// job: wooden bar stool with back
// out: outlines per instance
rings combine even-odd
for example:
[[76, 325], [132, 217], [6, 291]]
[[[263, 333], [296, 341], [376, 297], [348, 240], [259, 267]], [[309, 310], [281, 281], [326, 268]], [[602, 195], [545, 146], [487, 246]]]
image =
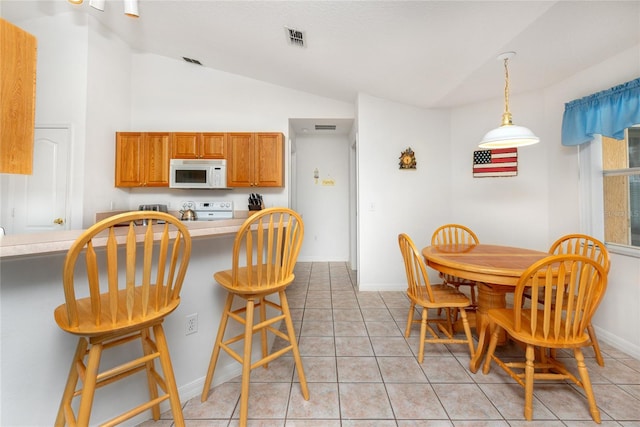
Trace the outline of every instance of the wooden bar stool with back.
[[[244, 222], [237, 234], [234, 242], [231, 269], [215, 273], [214, 278], [228, 293], [204, 385], [201, 400], [206, 402], [221, 348], [242, 365], [242, 380], [240, 402], [240, 425], [245, 427], [248, 417], [250, 371], [260, 366], [267, 368], [269, 362], [290, 351], [293, 353], [302, 394], [305, 400], [309, 400], [309, 393], [286, 296], [285, 291], [295, 278], [293, 272], [303, 239], [304, 229], [302, 219], [295, 211], [285, 208], [268, 208], [254, 214]], [[269, 354], [268, 348], [267, 331], [282, 339], [289, 344]], [[244, 326], [244, 333], [225, 339], [225, 334], [230, 318]], [[252, 343], [253, 335], [259, 332], [261, 341], [261, 358], [252, 363]], [[243, 299], [246, 303], [236, 310], [232, 308], [235, 297]], [[284, 321], [286, 328], [286, 334], [275, 328], [274, 323]], [[275, 309], [280, 313], [267, 319], [267, 308]], [[259, 319], [254, 324], [254, 310], [259, 307]], [[274, 295], [279, 296], [279, 302], [266, 298]], [[244, 340], [241, 347], [231, 345]]]
[[[63, 285], [66, 302], [55, 309], [54, 318], [61, 329], [79, 337], [75, 353], [55, 423], [56, 426], [70, 425], [89, 426], [95, 390], [139, 372], [145, 372], [149, 395], [146, 401], [103, 424], [111, 427], [150, 409], [154, 420], [160, 419], [160, 403], [168, 399], [176, 426], [184, 426], [180, 400], [162, 324], [166, 316], [175, 310], [180, 302], [180, 293], [191, 254], [191, 237], [186, 227], [175, 217], [165, 213], [149, 211], [135, 211], [109, 217], [90, 227], [73, 243], [66, 256], [63, 272]], [[141, 349], [130, 361], [100, 372], [100, 362], [104, 351], [140, 339]], [[77, 395], [80, 399], [77, 416], [71, 404]], [[155, 369], [158, 360], [162, 370]], [[77, 298], [75, 293], [89, 296]], [[136, 223], [147, 224], [140, 227]], [[82, 386], [77, 388], [80, 379]]]

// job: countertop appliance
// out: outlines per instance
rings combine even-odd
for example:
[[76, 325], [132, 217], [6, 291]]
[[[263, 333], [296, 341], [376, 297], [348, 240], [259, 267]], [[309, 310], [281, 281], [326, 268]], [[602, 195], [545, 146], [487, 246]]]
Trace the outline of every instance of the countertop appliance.
[[[155, 211], [167, 213], [168, 212], [167, 205], [165, 204], [140, 204], [138, 210], [149, 211]], [[141, 224], [137, 224], [140, 225], [146, 225], [147, 221], [146, 220], [142, 220]], [[158, 221], [158, 223], [162, 224], [165, 222], [163, 221]]]
[[210, 201], [208, 202], [196, 202], [195, 213], [198, 221], [209, 221], [216, 220], [233, 219], [233, 202], [229, 201]]
[[197, 189], [219, 189], [226, 188], [226, 159], [170, 159], [170, 188]]

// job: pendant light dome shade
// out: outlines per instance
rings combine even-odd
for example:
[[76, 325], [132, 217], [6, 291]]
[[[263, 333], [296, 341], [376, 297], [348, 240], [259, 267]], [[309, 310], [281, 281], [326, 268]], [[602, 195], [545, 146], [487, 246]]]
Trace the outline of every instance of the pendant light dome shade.
[[507, 52], [498, 56], [499, 59], [504, 61], [505, 75], [504, 104], [505, 109], [502, 118], [502, 122], [501, 126], [486, 133], [479, 145], [482, 148], [508, 148], [526, 146], [535, 144], [539, 142], [539, 138], [529, 129], [522, 126], [518, 126], [513, 124], [508, 102], [509, 98], [509, 85], [508, 60], [515, 56], [515, 52]]
[[503, 125], [486, 133], [479, 145], [482, 148], [501, 148], [518, 147], [536, 144], [539, 142], [539, 138], [529, 129], [523, 126], [511, 125]]

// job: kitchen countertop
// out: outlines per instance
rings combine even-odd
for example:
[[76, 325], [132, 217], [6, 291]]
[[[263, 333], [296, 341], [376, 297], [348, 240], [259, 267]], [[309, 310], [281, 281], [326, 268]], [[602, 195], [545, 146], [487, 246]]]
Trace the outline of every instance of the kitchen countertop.
[[[85, 230], [65, 230], [63, 231], [52, 231], [40, 233], [13, 235], [9, 235], [0, 237], [0, 258], [5, 258], [55, 253], [68, 251], [73, 243]], [[221, 236], [234, 235], [247, 218], [238, 218], [234, 219], [213, 221], [185, 221], [192, 238], [201, 238]], [[103, 244], [99, 241], [95, 241], [94, 246], [99, 247]], [[122, 227], [122, 234], [126, 233], [126, 227]]]

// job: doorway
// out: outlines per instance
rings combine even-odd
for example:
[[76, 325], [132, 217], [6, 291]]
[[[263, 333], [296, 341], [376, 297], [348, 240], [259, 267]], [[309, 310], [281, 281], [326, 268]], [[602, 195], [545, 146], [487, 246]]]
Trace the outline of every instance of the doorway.
[[299, 260], [309, 262], [323, 261], [340, 262], [348, 262], [355, 269], [355, 260], [353, 256], [355, 245], [355, 223], [352, 212], [356, 200], [353, 168], [355, 153], [351, 137], [354, 120], [350, 119], [290, 119], [290, 141], [292, 149], [290, 171], [290, 205], [301, 214], [305, 222], [305, 240], [299, 256]]

